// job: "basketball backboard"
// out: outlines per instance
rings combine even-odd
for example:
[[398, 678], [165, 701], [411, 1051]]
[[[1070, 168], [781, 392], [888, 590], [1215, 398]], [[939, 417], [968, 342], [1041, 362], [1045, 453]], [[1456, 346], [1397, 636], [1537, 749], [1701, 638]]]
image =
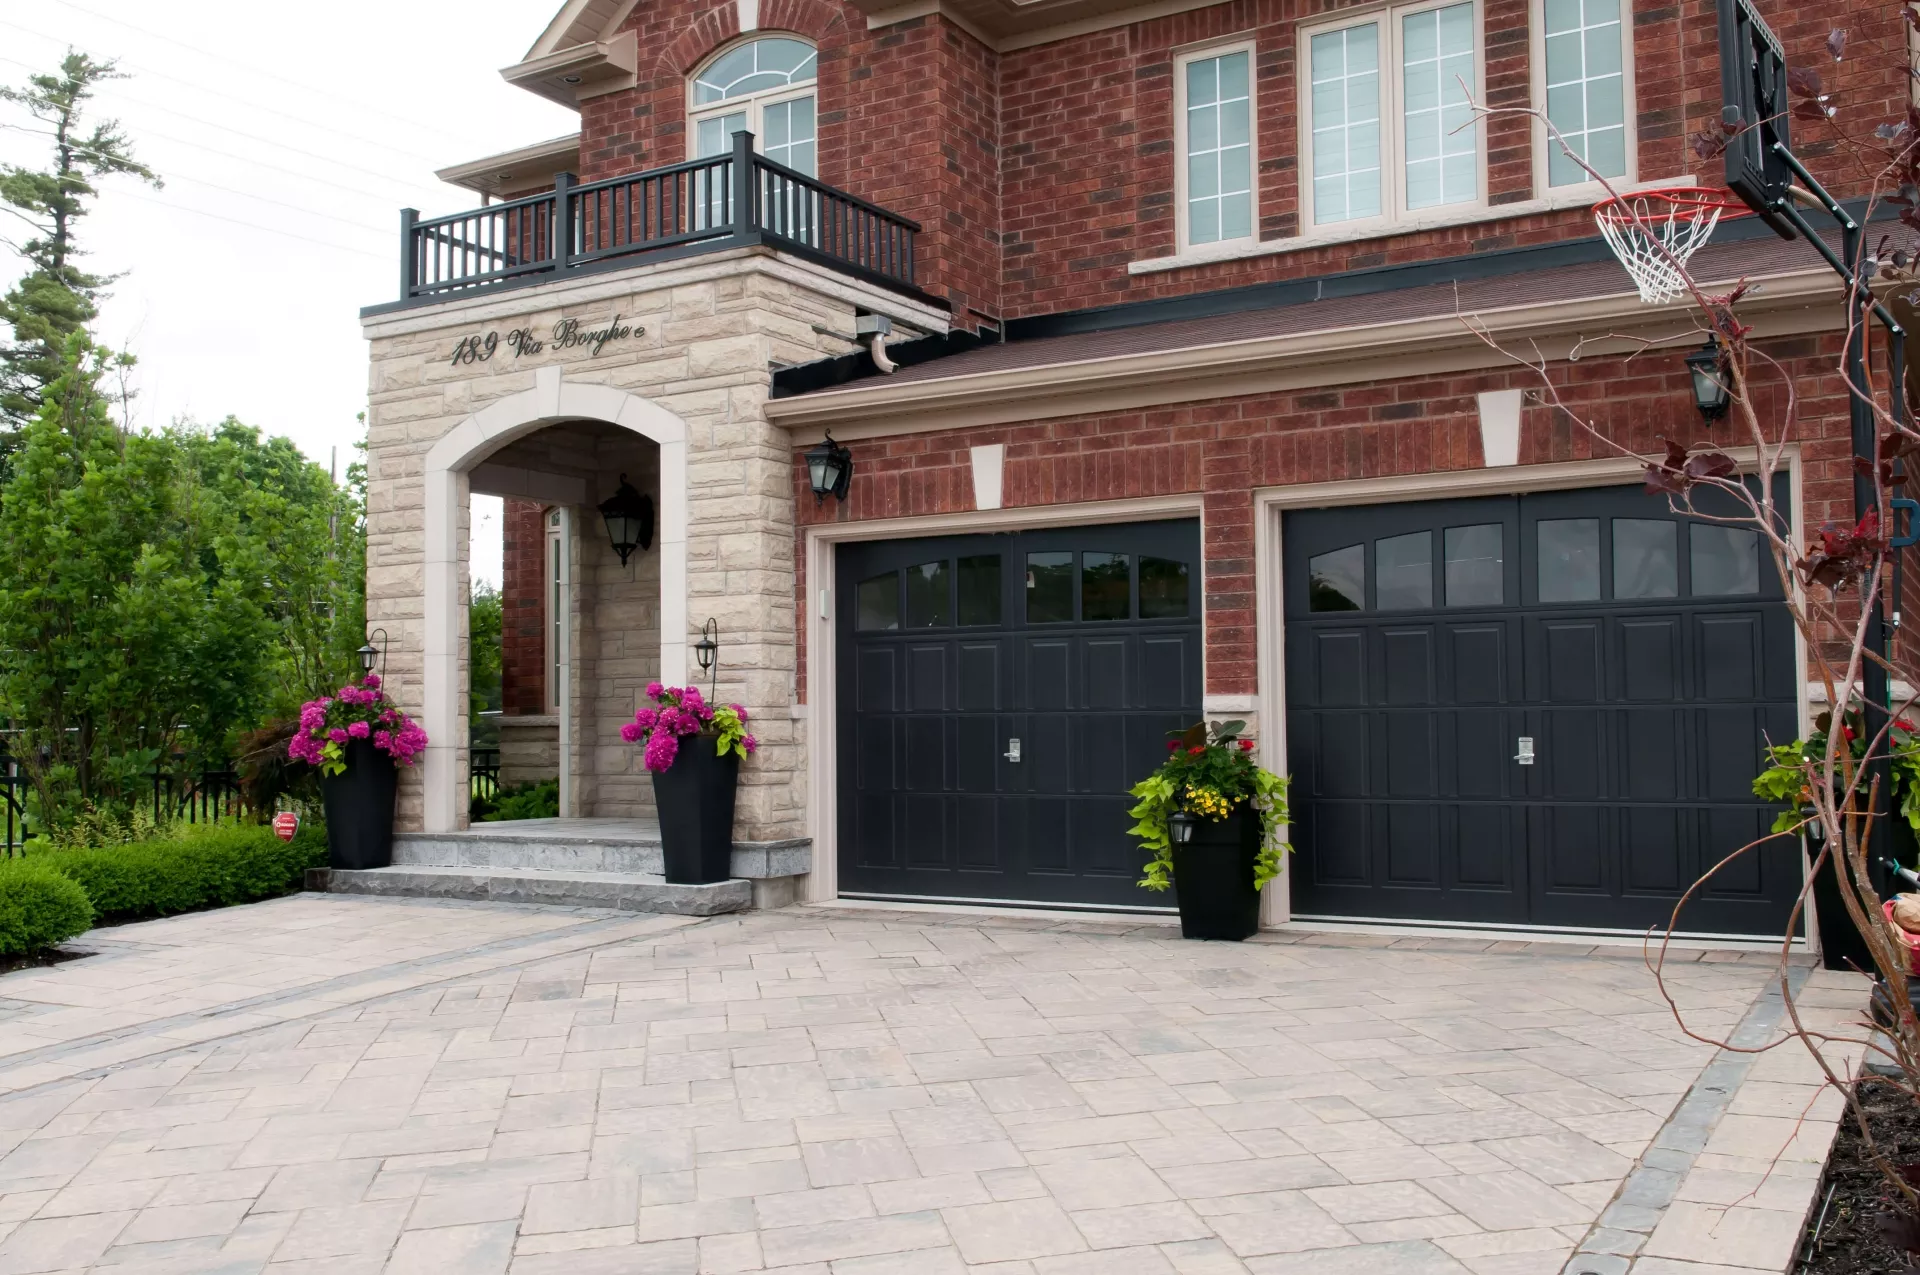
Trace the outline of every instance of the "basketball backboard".
[[1791, 103], [1787, 83], [1787, 69], [1782, 45], [1748, 0], [1716, 0], [1721, 64], [1723, 126], [1739, 130], [1728, 138], [1725, 153], [1725, 184], [1784, 239], [1797, 237], [1793, 227], [1773, 210], [1774, 200], [1785, 197], [1793, 174], [1774, 150], [1775, 143], [1788, 148]]

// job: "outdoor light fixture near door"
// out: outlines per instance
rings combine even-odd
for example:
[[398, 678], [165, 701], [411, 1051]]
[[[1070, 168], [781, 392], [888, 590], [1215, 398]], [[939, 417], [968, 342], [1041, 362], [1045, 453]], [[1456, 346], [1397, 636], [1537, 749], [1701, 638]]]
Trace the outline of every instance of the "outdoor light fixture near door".
[[[383, 628], [373, 630], [367, 641], [357, 652], [364, 676], [373, 672], [377, 661], [383, 678], [385, 673], [388, 636]], [[379, 647], [374, 646], [373, 636], [378, 636], [380, 640]]]
[[1730, 393], [1725, 380], [1724, 361], [1718, 343], [1710, 338], [1701, 349], [1687, 356], [1685, 362], [1690, 373], [1695, 405], [1706, 422], [1711, 424], [1725, 415], [1729, 404]]
[[715, 687], [717, 683], [717, 653], [719, 645], [717, 639], [717, 621], [710, 617], [704, 624], [701, 638], [694, 646], [695, 655], [701, 672], [710, 676], [710, 696], [715, 693]]
[[654, 530], [654, 507], [651, 498], [639, 492], [628, 483], [626, 474], [621, 473], [616, 491], [597, 507], [605, 522], [612, 546], [623, 567], [636, 549], [650, 549]]
[[854, 468], [851, 451], [833, 441], [829, 430], [822, 443], [805, 453], [811, 486], [818, 505], [829, 493], [845, 502]]
[[1184, 844], [1191, 842], [1197, 822], [1193, 815], [1181, 809], [1170, 815], [1168, 819], [1170, 838], [1173, 843]]

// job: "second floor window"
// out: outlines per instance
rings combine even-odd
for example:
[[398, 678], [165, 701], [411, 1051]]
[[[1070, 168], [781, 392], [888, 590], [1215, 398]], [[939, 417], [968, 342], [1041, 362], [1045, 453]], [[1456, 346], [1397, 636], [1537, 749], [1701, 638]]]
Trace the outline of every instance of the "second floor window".
[[1625, 118], [1627, 87], [1620, 0], [1544, 0], [1541, 60], [1546, 112], [1566, 149], [1548, 134], [1543, 139], [1549, 188], [1591, 183], [1593, 175], [1565, 153], [1569, 149], [1601, 177], [1616, 178], [1628, 175], [1628, 142]]
[[1480, 203], [1483, 189], [1480, 131], [1470, 103], [1478, 81], [1478, 20], [1472, 0], [1460, 3], [1393, 7], [1366, 19], [1306, 33], [1309, 69], [1305, 106], [1309, 177], [1303, 196], [1314, 226], [1371, 220], [1393, 221], [1425, 210]]
[[726, 153], [736, 132], [753, 132], [760, 154], [810, 177], [817, 176], [815, 87], [816, 67], [815, 49], [800, 40], [768, 36], [733, 46], [710, 62], [693, 77], [689, 125], [693, 144], [691, 158], [703, 158]]
[[1179, 174], [1182, 238], [1185, 246], [1250, 240], [1254, 237], [1251, 48], [1243, 47], [1229, 50], [1210, 50], [1184, 59], [1179, 66], [1181, 167]]

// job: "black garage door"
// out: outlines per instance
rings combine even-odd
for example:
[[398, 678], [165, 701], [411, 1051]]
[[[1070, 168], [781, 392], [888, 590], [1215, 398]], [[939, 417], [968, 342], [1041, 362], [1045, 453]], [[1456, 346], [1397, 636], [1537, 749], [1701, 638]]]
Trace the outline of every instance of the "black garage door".
[[[1774, 814], [1750, 793], [1765, 738], [1784, 743], [1796, 736], [1795, 648], [1777, 577], [1754, 533], [1679, 516], [1637, 487], [1295, 512], [1283, 521], [1289, 749], [1294, 801], [1292, 905], [1296, 915], [1632, 929], [1665, 924], [1679, 895], [1720, 857], [1764, 834]], [[1681, 918], [1688, 932], [1777, 935], [1801, 883], [1800, 852], [1783, 837], [1721, 870]]]
[[1143, 857], [1129, 829], [1127, 789], [1164, 759], [1167, 733], [1198, 721], [1203, 703], [1199, 524], [1189, 520], [848, 545], [837, 553], [838, 800], [840, 891], [854, 897], [923, 897], [1164, 908], [1173, 900], [1137, 888]]

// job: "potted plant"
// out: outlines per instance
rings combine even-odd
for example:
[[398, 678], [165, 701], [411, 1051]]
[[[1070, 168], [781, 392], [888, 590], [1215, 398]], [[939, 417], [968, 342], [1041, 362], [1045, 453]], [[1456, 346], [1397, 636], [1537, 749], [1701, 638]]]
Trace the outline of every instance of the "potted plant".
[[[1827, 831], [1815, 814], [1808, 782], [1809, 769], [1823, 765], [1835, 719], [1829, 710], [1815, 717], [1815, 730], [1808, 738], [1766, 748], [1769, 765], [1753, 780], [1754, 795], [1787, 804], [1769, 829], [1772, 834], [1804, 833], [1810, 862], [1820, 858]], [[1893, 817], [1887, 821], [1887, 847], [1898, 862], [1912, 865], [1920, 855], [1920, 730], [1904, 715], [1890, 723], [1886, 751], [1891, 760]], [[1827, 854], [1825, 864], [1814, 877], [1812, 895], [1825, 969], [1873, 969], [1871, 949], [1847, 910], [1834, 874], [1842, 870], [1840, 853]], [[1863, 710], [1856, 700], [1840, 718], [1841, 738], [1857, 767], [1865, 764], [1867, 732]], [[1870, 780], [1862, 775], [1852, 808], [1865, 810]], [[1881, 867], [1869, 860], [1874, 882], [1885, 885]], [[1834, 778], [1837, 789], [1844, 781], [1837, 767]]]
[[1258, 930], [1259, 891], [1281, 870], [1281, 830], [1287, 823], [1287, 779], [1259, 767], [1253, 759], [1254, 741], [1240, 737], [1244, 721], [1199, 723], [1169, 740], [1167, 760], [1129, 791], [1139, 801], [1130, 812], [1137, 821], [1131, 831], [1151, 854], [1140, 886], [1159, 891], [1176, 886], [1183, 938], [1241, 940]]
[[397, 765], [411, 765], [428, 742], [425, 732], [387, 699], [378, 676], [369, 673], [357, 684], [343, 685], [335, 695], [304, 703], [297, 728], [287, 746], [290, 757], [319, 767], [329, 846], [329, 867], [343, 869], [366, 869], [390, 866], [397, 787]]
[[651, 772], [661, 828], [665, 880], [678, 884], [702, 884], [726, 880], [731, 876], [732, 833], [740, 760], [757, 750], [757, 740], [745, 730], [747, 712], [738, 705], [708, 706], [696, 687], [665, 687], [655, 681], [646, 688], [651, 703], [620, 729], [623, 740], [642, 745], [644, 765]]

